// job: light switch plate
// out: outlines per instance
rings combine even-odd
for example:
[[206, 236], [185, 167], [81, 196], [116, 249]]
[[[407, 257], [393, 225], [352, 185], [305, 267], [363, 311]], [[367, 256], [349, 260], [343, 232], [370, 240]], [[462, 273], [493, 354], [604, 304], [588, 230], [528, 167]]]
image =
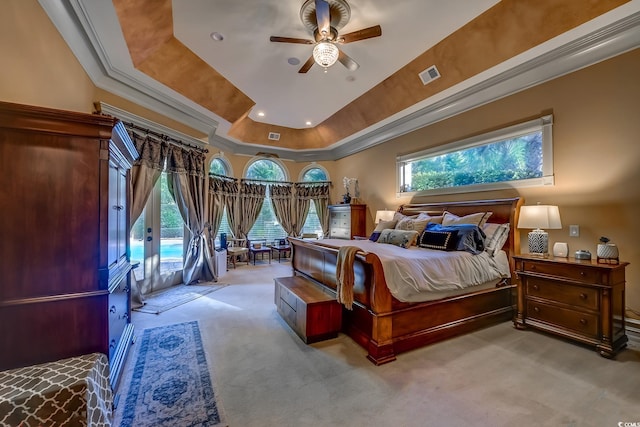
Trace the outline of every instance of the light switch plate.
[[579, 237], [579, 225], [570, 225], [569, 228], [569, 236], [574, 237]]

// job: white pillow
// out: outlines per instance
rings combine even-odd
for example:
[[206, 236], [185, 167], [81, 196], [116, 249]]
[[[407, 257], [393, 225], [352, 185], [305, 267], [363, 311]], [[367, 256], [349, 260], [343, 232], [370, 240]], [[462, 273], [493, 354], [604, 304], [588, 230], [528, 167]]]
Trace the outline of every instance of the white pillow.
[[509, 224], [502, 224], [488, 223], [482, 228], [486, 235], [485, 242], [485, 250], [489, 255], [494, 256], [496, 252], [500, 251], [503, 247], [507, 240], [509, 235], [510, 228]]
[[442, 223], [443, 226], [452, 225], [469, 224], [476, 225], [482, 228], [492, 214], [492, 212], [480, 212], [472, 214], [467, 215], [462, 217], [458, 216], [447, 211], [445, 211]]

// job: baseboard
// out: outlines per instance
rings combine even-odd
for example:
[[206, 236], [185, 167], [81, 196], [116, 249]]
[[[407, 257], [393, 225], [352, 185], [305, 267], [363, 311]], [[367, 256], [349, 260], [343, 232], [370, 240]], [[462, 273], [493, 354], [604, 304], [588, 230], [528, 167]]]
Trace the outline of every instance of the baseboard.
[[625, 327], [627, 336], [629, 340], [628, 345], [629, 347], [640, 350], [640, 320], [629, 318], [625, 318]]

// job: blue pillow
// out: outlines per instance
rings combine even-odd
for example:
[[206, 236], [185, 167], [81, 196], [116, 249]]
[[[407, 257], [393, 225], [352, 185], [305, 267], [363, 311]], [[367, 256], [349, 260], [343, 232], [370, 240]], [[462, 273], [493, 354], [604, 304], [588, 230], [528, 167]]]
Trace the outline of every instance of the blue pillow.
[[436, 232], [436, 231], [443, 232], [456, 232], [455, 239], [452, 250], [467, 251], [473, 254], [481, 253], [485, 248], [485, 239], [486, 235], [482, 229], [476, 225], [470, 224], [464, 224], [444, 226], [437, 224], [429, 223], [425, 229], [425, 231]]

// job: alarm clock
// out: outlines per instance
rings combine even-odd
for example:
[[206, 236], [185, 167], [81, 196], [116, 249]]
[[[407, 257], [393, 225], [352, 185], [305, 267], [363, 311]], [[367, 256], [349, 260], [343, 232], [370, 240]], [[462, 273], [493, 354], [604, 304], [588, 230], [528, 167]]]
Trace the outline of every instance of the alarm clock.
[[587, 250], [577, 250], [574, 255], [575, 259], [582, 260], [590, 260], [591, 258], [591, 253]]

